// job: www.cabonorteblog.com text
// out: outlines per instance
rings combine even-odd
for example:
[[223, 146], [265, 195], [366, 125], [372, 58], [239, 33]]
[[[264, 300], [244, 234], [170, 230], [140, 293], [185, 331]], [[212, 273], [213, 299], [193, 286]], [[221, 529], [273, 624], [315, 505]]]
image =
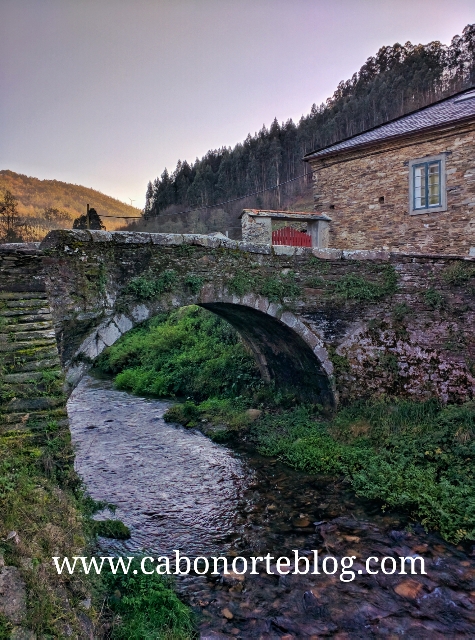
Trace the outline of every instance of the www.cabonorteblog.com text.
[[357, 575], [376, 575], [380, 573], [388, 575], [426, 574], [424, 559], [420, 556], [377, 557], [371, 556], [355, 564], [356, 556], [344, 556], [339, 558], [329, 555], [319, 556], [319, 551], [315, 550], [306, 555], [300, 555], [300, 551], [292, 550], [293, 557], [278, 557], [268, 554], [264, 556], [236, 557], [231, 560], [225, 557], [202, 557], [190, 558], [174, 550], [175, 557], [162, 556], [155, 558], [149, 556], [141, 557], [139, 569], [130, 568], [136, 557], [112, 557], [108, 556], [94, 557], [75, 556], [71, 557], [52, 557], [53, 562], [58, 574], [66, 573], [71, 574], [77, 572], [101, 574], [102, 570], [125, 574], [132, 573], [171, 575], [187, 575], [192, 572], [199, 575], [209, 574], [214, 575], [258, 575], [263, 572], [276, 575], [300, 574], [323, 575], [335, 575], [343, 582], [352, 582]]

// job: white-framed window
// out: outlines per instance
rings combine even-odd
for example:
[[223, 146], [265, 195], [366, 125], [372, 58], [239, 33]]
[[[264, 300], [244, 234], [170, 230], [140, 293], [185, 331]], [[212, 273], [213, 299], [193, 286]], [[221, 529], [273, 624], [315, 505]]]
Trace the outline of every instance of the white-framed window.
[[446, 185], [445, 154], [417, 159], [409, 162], [409, 214], [414, 215], [425, 213], [445, 211], [447, 208]]

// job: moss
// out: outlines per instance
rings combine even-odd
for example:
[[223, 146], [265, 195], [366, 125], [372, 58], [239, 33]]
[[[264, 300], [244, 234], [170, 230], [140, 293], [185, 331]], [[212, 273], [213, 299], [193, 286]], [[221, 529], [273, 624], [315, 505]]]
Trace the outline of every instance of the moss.
[[366, 301], [376, 301], [394, 294], [397, 290], [398, 277], [393, 265], [385, 265], [382, 267], [374, 267], [368, 271], [374, 271], [378, 278], [375, 282], [366, 276], [357, 275], [353, 273], [347, 274], [338, 280], [329, 283], [329, 289], [333, 297], [339, 298], [343, 300], [354, 300], [359, 302]]
[[169, 269], [164, 271], [156, 277], [153, 278], [149, 275], [144, 275], [136, 277], [130, 280], [125, 290], [126, 293], [130, 293], [140, 300], [147, 300], [152, 299], [160, 295], [173, 289], [177, 282], [177, 273], [173, 270]]
[[238, 270], [233, 277], [227, 280], [226, 284], [230, 292], [235, 294], [241, 297], [248, 293], [255, 293], [266, 297], [272, 302], [283, 302], [286, 298], [295, 299], [301, 295], [301, 288], [297, 282], [295, 274], [291, 271], [285, 274], [274, 275], [270, 276], [252, 275], [247, 271], [242, 270]]
[[392, 312], [392, 318], [394, 322], [399, 324], [405, 320], [407, 316], [411, 314], [412, 312], [409, 306], [404, 302], [402, 303], [398, 303], [393, 307]]
[[451, 285], [462, 286], [475, 277], [475, 267], [463, 262], [456, 262], [456, 263], [447, 267], [442, 273], [442, 277], [445, 282]]
[[130, 530], [122, 521], [113, 519], [108, 519], [104, 520], [93, 521], [93, 533], [98, 536], [115, 539], [122, 540], [130, 539], [131, 535]]
[[350, 362], [346, 356], [339, 355], [336, 351], [335, 347], [329, 346], [327, 350], [330, 359], [333, 365], [334, 369], [334, 374], [337, 379], [340, 375], [345, 374], [350, 372], [351, 368]]
[[446, 302], [444, 296], [438, 291], [431, 287], [426, 290], [423, 295], [424, 300], [427, 305], [433, 309], [442, 309], [446, 306]]
[[205, 279], [201, 277], [191, 274], [187, 275], [184, 280], [184, 285], [188, 288], [193, 295], [198, 294], [202, 287], [205, 281]]

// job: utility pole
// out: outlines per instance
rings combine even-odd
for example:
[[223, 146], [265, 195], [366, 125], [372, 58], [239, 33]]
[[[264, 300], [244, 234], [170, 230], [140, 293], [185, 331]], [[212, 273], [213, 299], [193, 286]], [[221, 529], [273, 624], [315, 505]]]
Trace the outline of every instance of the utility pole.
[[89, 214], [90, 207], [88, 203], [87, 205], [86, 222], [86, 226], [89, 231], [90, 228], [90, 212]]

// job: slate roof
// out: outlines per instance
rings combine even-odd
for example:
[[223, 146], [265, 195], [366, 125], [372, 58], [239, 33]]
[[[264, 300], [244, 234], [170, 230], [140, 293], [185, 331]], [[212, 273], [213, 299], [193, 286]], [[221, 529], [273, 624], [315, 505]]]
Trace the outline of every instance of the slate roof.
[[475, 89], [473, 88], [422, 108], [416, 111], [374, 128], [322, 149], [306, 154], [304, 158], [305, 161], [337, 154], [340, 152], [356, 148], [370, 146], [382, 141], [421, 132], [457, 122], [475, 118]]

